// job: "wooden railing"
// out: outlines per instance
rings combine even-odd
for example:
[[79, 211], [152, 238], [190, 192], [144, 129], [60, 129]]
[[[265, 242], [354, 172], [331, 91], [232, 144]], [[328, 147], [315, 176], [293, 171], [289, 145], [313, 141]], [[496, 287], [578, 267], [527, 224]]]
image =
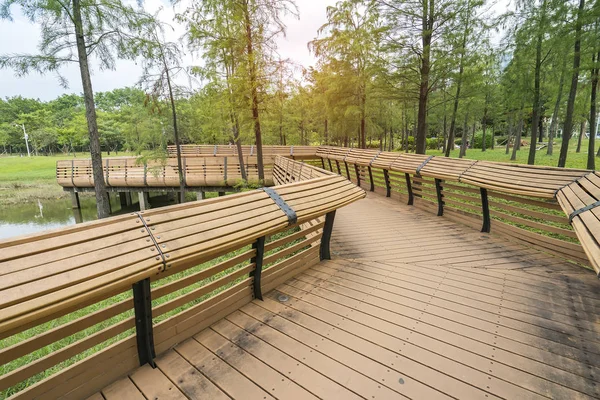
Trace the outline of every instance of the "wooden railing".
[[[317, 159], [316, 155], [317, 147], [313, 146], [277, 146], [267, 145], [262, 147], [263, 157], [272, 157], [278, 155], [298, 160]], [[238, 155], [237, 147], [233, 145], [193, 145], [181, 145], [180, 148], [182, 156], [192, 157], [197, 156], [203, 157], [212, 156]], [[243, 156], [252, 156], [256, 157], [256, 147], [253, 145], [243, 145], [242, 150]], [[176, 146], [168, 146], [168, 153], [170, 157], [176, 157]]]
[[303, 270], [329, 257], [329, 241], [335, 210], [364, 197], [366, 193], [344, 178], [327, 171], [278, 157], [274, 165], [275, 187], [121, 216], [0, 242], [0, 357], [2, 368], [0, 379], [0, 395], [31, 399], [84, 398], [141, 364], [152, 361], [153, 357], [196, 333]]
[[[242, 176], [240, 162], [236, 147], [219, 145], [212, 146], [194, 145], [183, 145], [182, 150], [183, 183], [188, 187], [234, 187], [242, 182]], [[178, 164], [175, 158], [156, 161], [143, 162], [134, 157], [115, 157], [103, 159], [103, 173], [105, 182], [108, 187], [159, 188], [179, 188]], [[57, 162], [56, 175], [58, 184], [64, 187], [89, 188], [94, 186], [91, 160], [87, 159], [76, 160], [61, 160]], [[270, 186], [273, 182], [271, 174], [276, 156], [281, 156], [301, 160], [317, 160], [316, 153], [318, 147], [302, 146], [263, 146], [263, 158], [265, 177], [263, 184]], [[244, 154], [243, 159], [246, 181], [252, 184], [258, 184], [258, 166], [256, 152], [254, 146], [242, 146]], [[175, 156], [175, 146], [168, 146], [169, 156]]]
[[498, 234], [510, 239], [581, 264], [593, 267], [600, 275], [600, 209], [595, 209], [600, 203], [600, 177], [594, 171], [500, 163], [371, 150], [364, 150], [321, 146], [317, 152], [323, 167], [346, 177], [367, 190], [374, 191], [474, 227], [480, 228], [484, 232]]
[[[105, 182], [108, 187], [132, 187], [136, 188], [153, 187], [158, 188], [179, 187], [179, 181], [177, 160], [172, 158], [162, 161], [154, 161], [144, 163], [133, 157], [123, 157], [119, 158], [104, 158], [103, 163], [103, 170]], [[231, 155], [220, 155], [222, 156], [188, 157], [182, 157], [184, 182], [187, 187], [204, 187], [208, 186], [221, 187], [238, 185], [242, 180], [241, 170], [238, 157]], [[77, 187], [82, 188], [94, 186], [91, 159], [82, 160], [65, 160], [57, 161], [56, 174], [58, 184], [64, 187]], [[244, 166], [248, 183], [258, 183], [258, 169], [256, 156], [244, 156]], [[276, 156], [264, 157], [265, 175], [264, 184], [268, 186], [273, 183], [271, 173], [274, 162]]]

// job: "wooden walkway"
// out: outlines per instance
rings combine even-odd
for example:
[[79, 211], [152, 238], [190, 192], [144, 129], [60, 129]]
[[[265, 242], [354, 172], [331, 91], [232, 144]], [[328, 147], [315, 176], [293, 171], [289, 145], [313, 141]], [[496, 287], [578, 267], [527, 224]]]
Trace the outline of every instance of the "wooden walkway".
[[444, 398], [489, 399], [496, 398], [519, 399], [549, 398], [564, 399], [600, 398], [600, 284], [593, 272], [511, 242], [495, 238], [418, 209], [370, 193], [368, 198], [337, 211], [333, 239], [333, 260], [323, 262], [277, 288], [262, 301], [254, 301], [199, 334], [158, 357], [156, 370], [146, 365], [94, 395], [92, 399], [312, 399], [433, 399]]

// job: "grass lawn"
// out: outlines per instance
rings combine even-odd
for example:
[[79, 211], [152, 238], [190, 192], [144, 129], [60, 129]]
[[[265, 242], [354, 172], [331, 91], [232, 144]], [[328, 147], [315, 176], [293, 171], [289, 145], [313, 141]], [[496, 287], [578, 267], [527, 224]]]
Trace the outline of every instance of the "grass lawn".
[[[64, 198], [68, 198], [68, 193], [64, 192], [61, 187], [56, 182], [56, 162], [59, 160], [72, 159], [74, 156], [60, 154], [52, 156], [40, 156], [24, 157], [14, 156], [0, 157], [0, 204], [4, 205], [19, 204], [25, 202], [31, 202], [39, 200], [50, 200]], [[77, 153], [77, 159], [89, 158], [89, 153]], [[104, 152], [103, 157], [108, 156]]]
[[[501, 146], [497, 146], [494, 150], [488, 149], [484, 152], [480, 149], [468, 149], [465, 158], [479, 160], [483, 160], [501, 162], [511, 162], [510, 157], [512, 153], [512, 147], [509, 151], [509, 155], [505, 154], [505, 147]], [[576, 137], [571, 140], [566, 163], [566, 167], [573, 168], [585, 169], [587, 165], [588, 140], [583, 140], [580, 153], [576, 153]], [[553, 155], [547, 156], [547, 147], [536, 152], [536, 165], [557, 166], [560, 152], [560, 142], [555, 142], [553, 149]], [[517, 160], [512, 162], [523, 164], [527, 164], [529, 150], [529, 146], [523, 146], [517, 153]], [[433, 155], [443, 155], [442, 151], [428, 150], [427, 153]], [[459, 150], [453, 150], [450, 157], [458, 157]], [[600, 158], [597, 158], [597, 163], [600, 163]]]

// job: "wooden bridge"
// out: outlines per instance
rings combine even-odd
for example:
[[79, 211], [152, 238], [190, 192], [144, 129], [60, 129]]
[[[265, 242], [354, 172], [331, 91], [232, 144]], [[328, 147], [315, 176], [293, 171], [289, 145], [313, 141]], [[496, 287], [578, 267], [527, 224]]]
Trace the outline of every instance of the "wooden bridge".
[[56, 231], [0, 242], [0, 357], [4, 373], [0, 377], [0, 390], [19, 399], [86, 398], [99, 399], [228, 398], [256, 399], [283, 398], [526, 398], [600, 398], [600, 284], [590, 266], [599, 273], [597, 207], [600, 192], [597, 175], [590, 171], [534, 167], [371, 151], [320, 147], [315, 154], [329, 171], [279, 156], [273, 161], [273, 190], [259, 190], [88, 223]]
[[[131, 193], [138, 193], [140, 209], [144, 211], [148, 206], [148, 191], [180, 191], [180, 181], [178, 171], [175, 146], [168, 146], [168, 153], [170, 157], [164, 160], [157, 160], [142, 162], [135, 157], [111, 157], [103, 159], [104, 180], [108, 191], [119, 193], [122, 206], [132, 204]], [[198, 192], [198, 199], [205, 199], [205, 192], [218, 192], [220, 196], [228, 192], [237, 192], [242, 179], [241, 165], [236, 146], [226, 145], [181, 145], [183, 180], [186, 191]], [[94, 183], [91, 159], [74, 160], [57, 160], [56, 175], [58, 184], [71, 193], [74, 208], [80, 208], [79, 192], [94, 192]], [[276, 156], [283, 156], [297, 160], [320, 160], [316, 155], [317, 147], [303, 146], [263, 146], [263, 158], [265, 177], [263, 184], [273, 186], [272, 172]], [[242, 146], [242, 159], [247, 181], [252, 184], [259, 184], [257, 154], [254, 146]]]

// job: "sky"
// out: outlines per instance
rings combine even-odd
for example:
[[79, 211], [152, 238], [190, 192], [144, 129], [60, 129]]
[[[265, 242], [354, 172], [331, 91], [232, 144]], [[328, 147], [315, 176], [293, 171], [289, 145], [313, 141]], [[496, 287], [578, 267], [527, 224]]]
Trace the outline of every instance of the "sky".
[[[278, 39], [278, 50], [283, 59], [289, 58], [296, 63], [306, 66], [315, 65], [315, 60], [308, 50], [307, 43], [315, 38], [318, 28], [326, 22], [326, 7], [335, 4], [337, 0], [301, 0], [297, 2], [300, 14], [299, 20], [292, 16], [286, 17], [287, 35]], [[69, 85], [66, 89], [61, 86], [56, 76], [49, 74], [44, 76], [33, 73], [21, 78], [15, 76], [11, 69], [0, 69], [0, 97], [21, 96], [45, 101], [53, 99], [65, 93], [81, 93], [80, 73], [76, 63], [62, 67], [61, 74], [67, 78]], [[0, 20], [0, 54], [23, 53], [36, 54], [39, 41], [40, 30], [38, 25], [30, 23], [20, 12], [18, 7], [13, 7], [13, 21]], [[119, 60], [115, 70], [100, 70], [92, 64], [92, 83], [94, 91], [108, 91], [118, 88], [135, 85], [141, 74], [141, 67], [132, 61]], [[185, 28], [172, 20], [176, 12], [169, 3], [158, 0], [146, 0], [144, 4], [147, 11], [154, 12], [162, 6], [161, 19], [173, 26], [174, 32], [168, 32], [167, 40], [176, 40], [185, 33]], [[185, 61], [190, 65], [199, 64], [198, 58], [188, 54]]]
[[[326, 6], [335, 5], [337, 0], [297, 0], [300, 20], [290, 16], [286, 17], [287, 35], [278, 39], [278, 50], [283, 59], [289, 58], [294, 62], [306, 67], [315, 64], [315, 60], [307, 48], [307, 43], [316, 37], [318, 28], [326, 22]], [[62, 88], [56, 76], [50, 75], [43, 76], [36, 73], [20, 78], [16, 77], [11, 69], [0, 69], [0, 97], [21, 96], [45, 101], [53, 99], [65, 93], [82, 93], [78, 66], [74, 63], [61, 68], [61, 74], [68, 79], [69, 88]], [[39, 26], [28, 21], [19, 11], [18, 7], [13, 7], [13, 21], [0, 20], [0, 54], [23, 53], [36, 53], [40, 35]], [[141, 74], [141, 67], [132, 61], [118, 61], [116, 70], [100, 70], [92, 64], [92, 84], [95, 91], [108, 91], [118, 88], [135, 85]], [[173, 21], [174, 14], [181, 9], [173, 9], [170, 2], [162, 0], [146, 0], [144, 4], [147, 11], [154, 12], [162, 7], [161, 18], [175, 29], [166, 36], [168, 40], [176, 40], [185, 33], [185, 28]], [[510, 0], [497, 0], [495, 11], [501, 11], [506, 8]], [[190, 65], [197, 65], [201, 62], [189, 54], [184, 62]]]

